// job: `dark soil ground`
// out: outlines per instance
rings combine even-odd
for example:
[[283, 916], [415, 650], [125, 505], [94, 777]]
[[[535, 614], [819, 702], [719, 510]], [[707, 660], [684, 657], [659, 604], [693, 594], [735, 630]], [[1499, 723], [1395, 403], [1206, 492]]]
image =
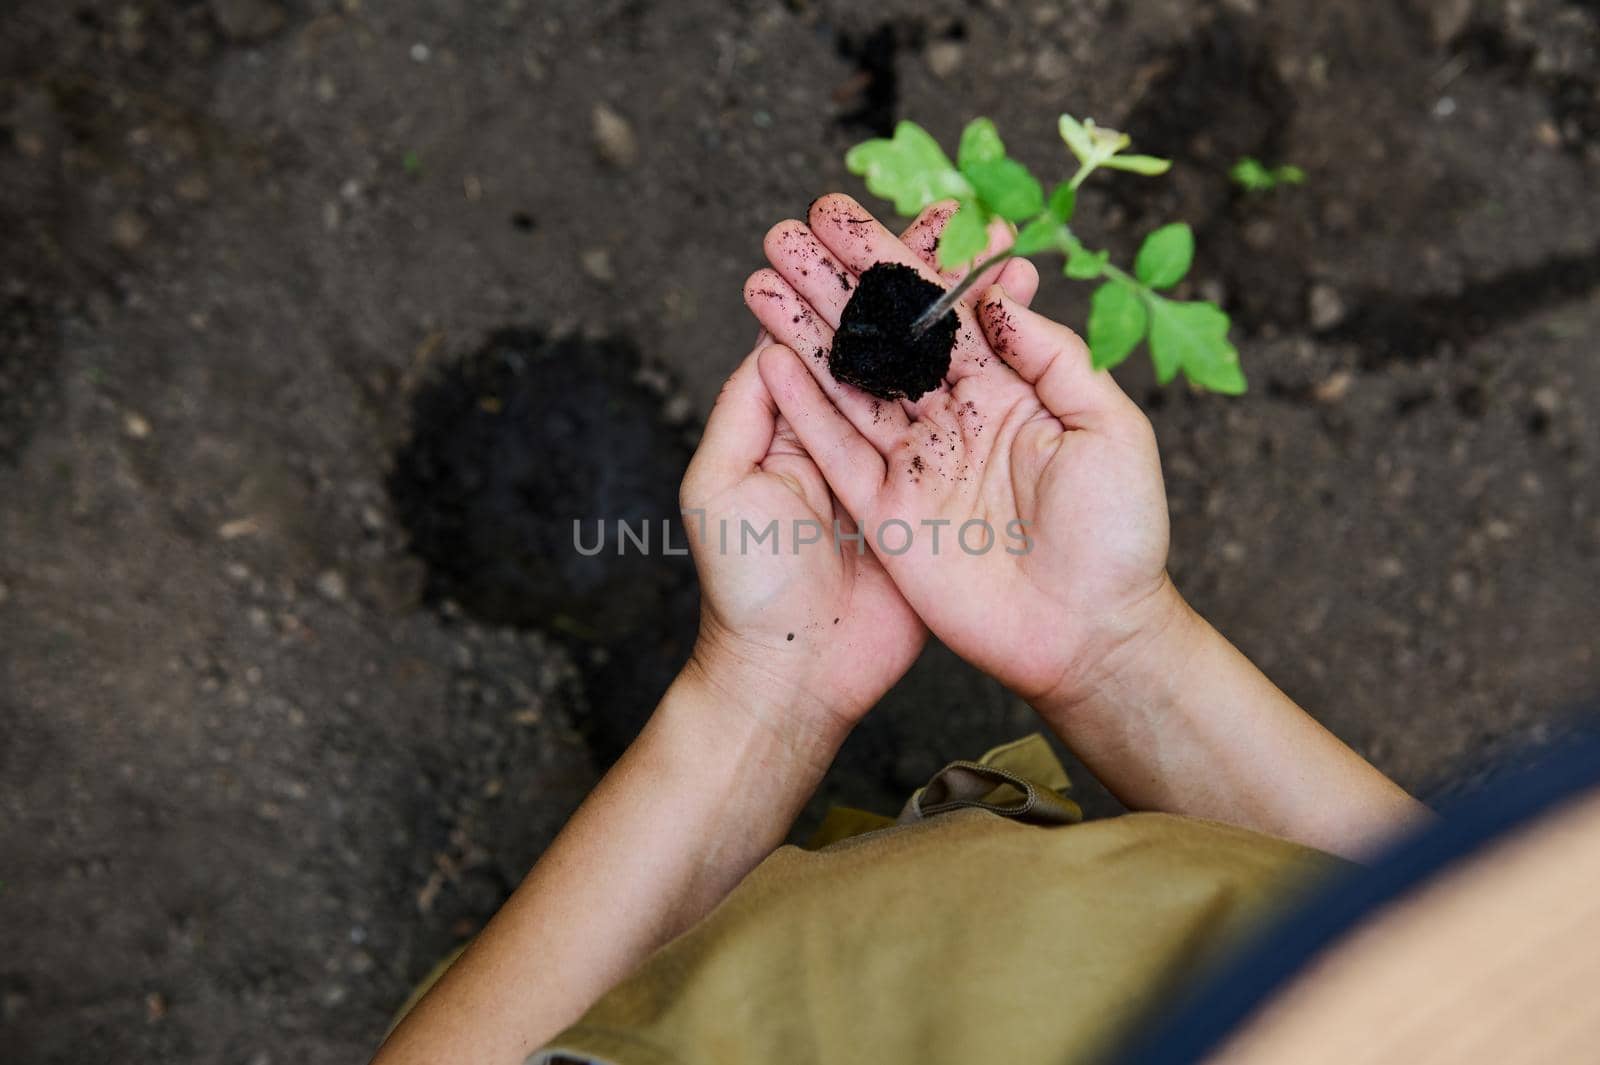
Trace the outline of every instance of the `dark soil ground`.
[[[571, 509], [611, 500], [641, 517], [665, 507], [699, 418], [755, 332], [739, 301], [766, 227], [831, 188], [866, 194], [841, 167], [845, 147], [910, 116], [950, 144], [967, 116], [986, 113], [1038, 173], [1062, 169], [1052, 116], [1064, 108], [1134, 132], [1140, 149], [1176, 158], [1171, 178], [1093, 181], [1078, 203], [1086, 235], [1127, 255], [1150, 227], [1186, 218], [1201, 247], [1189, 286], [1230, 309], [1253, 390], [1237, 402], [1154, 388], [1143, 365], [1118, 371], [1161, 435], [1174, 519], [1174, 576], [1187, 595], [1309, 709], [1407, 786], [1428, 794], [1470, 777], [1499, 750], [1552, 734], [1560, 707], [1600, 689], [1600, 209], [1600, 10], [1586, 2], [1235, 0], [1214, 3], [846, 2], [281, 0], [15, 0], [0, 21], [0, 1044], [11, 1062], [189, 1061], [313, 1065], [362, 1059], [415, 979], [489, 915], [640, 720], [692, 637], [693, 591], [680, 572], [566, 564], [524, 546], [559, 542]], [[937, 765], [1032, 727], [1027, 709], [935, 648], [856, 734], [808, 817], [835, 800], [889, 811]], [[1304, 187], [1247, 197], [1224, 174], [1243, 154], [1305, 168]], [[1048, 277], [1041, 306], [1081, 323], [1080, 287]], [[585, 372], [540, 363], [552, 344], [584, 352]]]

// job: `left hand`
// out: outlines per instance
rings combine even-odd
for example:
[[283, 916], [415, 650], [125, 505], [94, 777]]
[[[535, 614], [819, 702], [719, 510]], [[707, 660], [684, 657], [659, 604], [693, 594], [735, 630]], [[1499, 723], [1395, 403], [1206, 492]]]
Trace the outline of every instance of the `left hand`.
[[681, 488], [680, 501], [701, 586], [701, 626], [690, 668], [733, 703], [759, 713], [802, 715], [802, 720], [769, 722], [787, 734], [794, 725], [838, 741], [909, 667], [926, 640], [926, 631], [870, 551], [859, 555], [848, 540], [835, 550], [834, 525], [852, 534], [855, 527], [777, 409], [758, 373], [757, 358], [767, 344], [765, 336], [723, 387]]

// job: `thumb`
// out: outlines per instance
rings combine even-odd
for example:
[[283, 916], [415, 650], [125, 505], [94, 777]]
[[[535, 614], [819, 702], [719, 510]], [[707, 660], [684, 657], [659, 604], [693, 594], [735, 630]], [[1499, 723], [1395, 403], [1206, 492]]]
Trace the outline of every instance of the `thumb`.
[[734, 371], [718, 395], [680, 489], [680, 498], [686, 505], [721, 490], [754, 470], [767, 455], [776, 431], [777, 407], [761, 379], [757, 365], [758, 353], [770, 342], [764, 330], [755, 348]]
[[1042, 404], [1066, 426], [1083, 426], [1127, 409], [1131, 403], [1109, 374], [1094, 370], [1086, 343], [1072, 330], [1021, 305], [999, 284], [990, 287], [978, 301], [975, 315], [992, 350], [1034, 388]]

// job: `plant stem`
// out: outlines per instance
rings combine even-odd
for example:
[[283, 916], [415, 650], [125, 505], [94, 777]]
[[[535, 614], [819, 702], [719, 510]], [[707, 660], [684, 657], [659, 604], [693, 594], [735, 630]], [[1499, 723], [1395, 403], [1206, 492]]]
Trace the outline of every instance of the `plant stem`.
[[[955, 307], [962, 298], [968, 294], [979, 278], [993, 267], [1015, 256], [1015, 251], [1008, 249], [972, 269], [961, 282], [946, 291], [914, 320], [909, 331], [913, 339], [919, 338], [936, 322]], [[1132, 288], [1143, 300], [1151, 291], [1135, 277], [1107, 261], [1100, 264], [1100, 276], [1120, 282]], [[1058, 250], [1070, 255], [1075, 251], [1082, 252], [1084, 247], [1064, 224], [1064, 240]], [[1094, 167], [1087, 164], [1073, 180], [1074, 187]]]
[[978, 278], [995, 266], [1013, 257], [1014, 253], [1007, 249], [972, 269], [960, 283], [949, 289], [914, 320], [910, 328], [910, 333], [913, 339], [920, 337], [935, 323], [955, 307], [977, 282]]

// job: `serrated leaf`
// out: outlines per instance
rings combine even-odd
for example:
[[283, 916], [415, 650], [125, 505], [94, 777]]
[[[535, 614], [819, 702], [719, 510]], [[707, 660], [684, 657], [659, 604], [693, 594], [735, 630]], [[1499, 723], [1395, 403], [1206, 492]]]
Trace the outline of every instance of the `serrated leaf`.
[[1212, 303], [1201, 301], [1180, 302], [1152, 296], [1149, 311], [1149, 343], [1159, 382], [1165, 385], [1181, 369], [1189, 380], [1201, 387], [1222, 393], [1236, 395], [1245, 391], [1246, 382], [1239, 364], [1238, 354], [1227, 335], [1231, 324], [1227, 315]]
[[1052, 216], [1046, 215], [1038, 218], [1026, 225], [1018, 234], [1012, 250], [1015, 255], [1024, 256], [1031, 255], [1037, 252], [1058, 247], [1063, 243], [1066, 234], [1065, 227]]
[[1249, 387], [1236, 353], [1231, 361], [1221, 361], [1193, 368], [1184, 368], [1185, 375], [1191, 383], [1207, 390], [1226, 395], [1235, 396], [1244, 394]]
[[845, 158], [847, 169], [865, 179], [868, 189], [876, 195], [893, 201], [897, 213], [912, 216], [931, 203], [947, 198], [968, 199], [973, 193], [971, 185], [953, 165], [934, 139], [918, 125], [908, 120], [897, 123], [892, 139], [878, 138], [861, 143], [850, 149]]
[[1095, 369], [1109, 369], [1121, 363], [1144, 337], [1148, 322], [1146, 309], [1140, 296], [1135, 290], [1120, 282], [1112, 281], [1100, 286], [1093, 294], [1088, 322], [1088, 340]]
[[963, 204], [946, 224], [941, 234], [937, 248], [937, 259], [940, 269], [953, 270], [966, 266], [988, 246], [987, 220], [977, 204], [969, 202]]
[[1061, 137], [1075, 157], [1081, 162], [1086, 161], [1094, 149], [1089, 133], [1073, 116], [1063, 113], [1058, 120], [1058, 129]]
[[1075, 209], [1076, 191], [1068, 182], [1062, 182], [1056, 186], [1049, 199], [1047, 208], [1052, 216], [1062, 224], [1070, 221]]
[[1133, 272], [1141, 282], [1155, 289], [1170, 288], [1183, 278], [1190, 268], [1194, 253], [1194, 240], [1192, 231], [1186, 223], [1179, 222], [1163, 226], [1148, 235], [1138, 251]]
[[971, 165], [997, 160], [1005, 157], [1005, 148], [994, 123], [988, 118], [979, 117], [972, 120], [964, 129], [958, 147], [957, 168], [964, 171]]
[[1044, 207], [1042, 186], [1021, 163], [1007, 157], [972, 164], [962, 171], [988, 209], [1009, 221], [1020, 222], [1040, 213]]
[[1092, 251], [1076, 243], [1070, 248], [1064, 270], [1065, 276], [1077, 280], [1090, 280], [1100, 277], [1104, 266], [1109, 261], [1109, 251]]
[[1171, 161], [1151, 156], [1134, 154], [1135, 155], [1115, 155], [1103, 161], [1101, 165], [1105, 167], [1152, 176], [1163, 174], [1171, 168]]

